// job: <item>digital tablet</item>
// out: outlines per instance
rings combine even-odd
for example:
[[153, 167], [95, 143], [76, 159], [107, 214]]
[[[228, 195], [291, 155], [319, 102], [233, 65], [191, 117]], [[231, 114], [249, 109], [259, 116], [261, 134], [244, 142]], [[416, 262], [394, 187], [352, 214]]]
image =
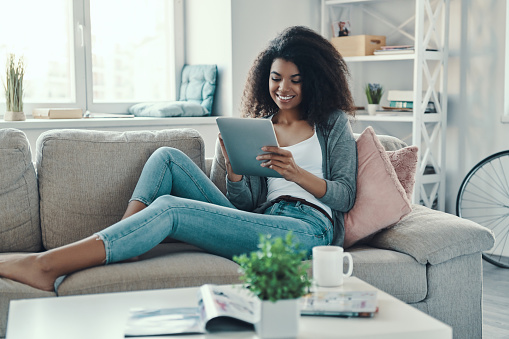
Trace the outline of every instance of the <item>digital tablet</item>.
[[282, 177], [279, 173], [272, 169], [261, 166], [262, 161], [255, 159], [258, 155], [266, 153], [260, 149], [264, 146], [278, 146], [274, 129], [270, 119], [256, 118], [246, 118], [218, 117], [216, 121], [220, 132], [233, 170], [236, 174], [269, 177]]

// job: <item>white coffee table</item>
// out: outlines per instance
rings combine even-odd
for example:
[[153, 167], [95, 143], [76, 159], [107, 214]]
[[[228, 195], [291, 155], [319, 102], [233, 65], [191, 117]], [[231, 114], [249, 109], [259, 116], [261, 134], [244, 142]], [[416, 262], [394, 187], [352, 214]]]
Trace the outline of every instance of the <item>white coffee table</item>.
[[[119, 339], [124, 338], [123, 333], [129, 309], [135, 307], [195, 307], [197, 288], [172, 289], [62, 297], [44, 298], [11, 301], [9, 311], [6, 339], [70, 339]], [[378, 290], [378, 301], [379, 311], [374, 318], [356, 318], [351, 319], [328, 317], [301, 317], [298, 338], [304, 339], [329, 338], [388, 338], [392, 339], [403, 338], [421, 338], [448, 339], [452, 338], [452, 328], [447, 325], [383, 292]], [[232, 333], [223, 332], [205, 335], [167, 336], [172, 339], [211, 338], [258, 338], [254, 332], [240, 332]], [[346, 290], [377, 289], [355, 277], [349, 277], [341, 289]]]

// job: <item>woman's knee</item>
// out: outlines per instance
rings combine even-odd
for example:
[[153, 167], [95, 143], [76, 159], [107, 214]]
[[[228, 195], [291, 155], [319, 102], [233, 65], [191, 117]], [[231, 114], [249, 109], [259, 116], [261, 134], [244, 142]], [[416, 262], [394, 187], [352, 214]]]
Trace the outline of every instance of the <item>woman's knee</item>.
[[158, 156], [166, 158], [170, 157], [175, 154], [182, 153], [181, 151], [175, 148], [167, 146], [162, 146], [164, 147], [160, 147], [153, 152], [152, 155], [153, 157], [157, 157]]
[[152, 203], [153, 207], [158, 206], [164, 207], [167, 206], [171, 206], [173, 205], [172, 201], [176, 198], [174, 196], [167, 194], [166, 195], [162, 195], [156, 198]]
[[171, 161], [176, 162], [180, 162], [190, 160], [190, 159], [185, 153], [178, 149], [172, 147], [164, 146], [163, 146], [154, 151], [151, 157], [156, 157], [161, 158], [168, 162]]

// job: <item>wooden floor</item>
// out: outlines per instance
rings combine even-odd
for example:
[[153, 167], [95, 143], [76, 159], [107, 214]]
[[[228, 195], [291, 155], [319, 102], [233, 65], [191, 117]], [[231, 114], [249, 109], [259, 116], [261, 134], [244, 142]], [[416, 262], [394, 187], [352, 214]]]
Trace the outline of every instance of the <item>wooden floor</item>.
[[499, 268], [483, 260], [483, 339], [492, 339], [509, 338], [509, 269]]

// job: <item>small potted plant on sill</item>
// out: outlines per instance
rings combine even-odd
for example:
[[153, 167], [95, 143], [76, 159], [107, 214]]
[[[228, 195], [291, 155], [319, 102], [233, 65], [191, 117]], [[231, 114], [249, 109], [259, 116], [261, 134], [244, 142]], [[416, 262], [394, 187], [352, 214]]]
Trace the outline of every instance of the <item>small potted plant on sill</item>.
[[371, 115], [375, 115], [377, 110], [380, 108], [380, 102], [384, 92], [383, 88], [380, 84], [374, 83], [375, 84], [368, 83], [365, 87], [365, 91], [368, 103], [368, 113]]
[[23, 82], [25, 71], [25, 64], [22, 57], [17, 60], [14, 54], [10, 54], [7, 61], [5, 82], [4, 86], [6, 99], [6, 111], [4, 117], [4, 121], [23, 121], [27, 119], [23, 111], [23, 97], [24, 91], [23, 86]]
[[284, 239], [280, 237], [260, 236], [259, 250], [246, 255], [237, 256], [233, 258], [240, 266], [242, 274], [241, 279], [246, 287], [261, 300], [260, 321], [255, 324], [256, 331], [261, 338], [285, 338], [296, 337], [298, 333], [298, 326], [300, 315], [299, 298], [304, 295], [311, 284], [307, 274], [309, 264], [302, 262], [307, 256], [307, 252], [299, 250], [299, 244], [293, 243], [293, 236], [290, 231]]

